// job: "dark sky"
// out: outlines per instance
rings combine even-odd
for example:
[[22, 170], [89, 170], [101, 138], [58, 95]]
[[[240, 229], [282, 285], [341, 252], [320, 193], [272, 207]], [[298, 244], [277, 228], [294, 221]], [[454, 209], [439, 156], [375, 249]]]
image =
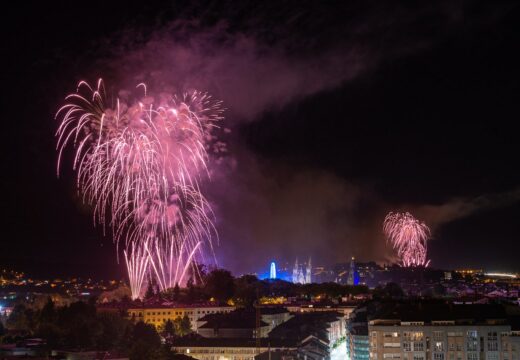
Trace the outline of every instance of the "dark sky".
[[322, 1], [203, 1], [119, 2], [16, 2], [12, 10], [5, 10], [2, 25], [2, 118], [3, 122], [2, 185], [3, 236], [0, 251], [0, 264], [37, 274], [76, 274], [100, 277], [123, 276], [112, 240], [92, 225], [91, 210], [77, 199], [70, 165], [57, 180], [55, 172], [55, 111], [80, 79], [93, 81], [102, 76], [114, 91], [146, 81], [151, 88], [172, 87], [178, 90], [194, 88], [208, 91], [225, 102], [229, 154], [221, 164], [212, 163], [212, 181], [203, 186], [215, 210], [220, 243], [215, 253], [220, 265], [238, 273], [266, 269], [270, 260], [287, 261], [312, 257], [315, 264], [330, 264], [356, 256], [362, 260], [390, 261], [393, 257], [381, 233], [381, 223], [388, 210], [409, 211], [430, 225], [434, 233], [428, 249], [434, 267], [446, 268], [467, 266], [520, 271], [520, 185], [518, 127], [520, 116], [520, 7], [513, 2], [441, 1], [435, 3]]

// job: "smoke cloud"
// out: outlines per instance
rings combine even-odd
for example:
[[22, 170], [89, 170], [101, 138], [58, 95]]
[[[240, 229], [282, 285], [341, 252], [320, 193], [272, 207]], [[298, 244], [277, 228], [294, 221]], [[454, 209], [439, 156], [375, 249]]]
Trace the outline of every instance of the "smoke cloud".
[[[106, 83], [113, 81], [120, 88], [129, 88], [142, 81], [156, 91], [183, 92], [193, 88], [211, 93], [216, 98], [223, 100], [226, 108], [226, 126], [233, 130], [245, 123], [260, 120], [263, 113], [276, 111], [291, 103], [340, 86], [375, 69], [381, 62], [428, 49], [440, 39], [444, 30], [460, 25], [461, 15], [450, 6], [438, 9], [427, 6], [420, 10], [387, 12], [383, 9], [357, 21], [353, 20], [335, 30], [346, 36], [336, 36], [336, 43], [316, 34], [302, 42], [305, 32], [296, 40], [286, 35], [282, 24], [278, 26], [275, 40], [266, 40], [264, 29], [252, 26], [246, 30], [232, 30], [226, 21], [204, 27], [197, 21], [177, 20], [147, 34], [131, 29], [102, 46], [110, 52], [95, 64], [95, 69], [111, 76]], [[503, 204], [513, 198], [518, 199], [518, 192], [473, 198], [458, 198], [441, 205], [419, 204], [389, 204], [382, 199], [366, 184], [359, 184], [319, 168], [304, 168], [285, 163], [282, 159], [267, 159], [255, 154], [236, 134], [229, 137], [231, 153], [220, 165], [212, 169], [212, 181], [204, 186], [216, 214], [220, 243], [216, 250], [219, 264], [239, 273], [257, 270], [273, 259], [291, 261], [296, 257], [303, 259], [312, 256], [315, 264], [346, 260], [353, 255], [363, 260], [389, 261], [395, 257], [381, 234], [381, 224], [387, 211], [403, 208], [428, 223], [433, 229], [482, 209]], [[423, 36], [417, 29], [424, 19], [437, 18], [436, 36]], [[314, 23], [315, 14], [299, 14], [292, 21], [320, 29], [319, 21]], [[381, 41], [366, 41], [375, 37]]]
[[417, 207], [414, 211], [421, 218], [427, 221], [429, 225], [433, 230], [453, 221], [470, 216], [478, 212], [491, 210], [512, 205], [520, 200], [520, 189], [518, 188], [509, 191], [498, 193], [486, 194], [474, 197], [465, 198], [459, 197], [450, 200], [442, 204], [436, 205], [432, 205], [428, 204]]

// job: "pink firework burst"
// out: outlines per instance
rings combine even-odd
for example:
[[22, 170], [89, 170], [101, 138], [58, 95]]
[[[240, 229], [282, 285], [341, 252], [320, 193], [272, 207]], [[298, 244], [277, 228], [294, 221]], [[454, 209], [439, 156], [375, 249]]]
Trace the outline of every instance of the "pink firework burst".
[[385, 218], [383, 225], [383, 231], [387, 239], [396, 251], [401, 261], [401, 265], [405, 267], [418, 266], [422, 266], [427, 267], [431, 261], [427, 259], [427, 242], [430, 237], [430, 230], [426, 224], [416, 219], [409, 213], [396, 213], [390, 212]]
[[202, 177], [208, 175], [208, 151], [215, 139], [213, 133], [222, 117], [221, 102], [212, 100], [208, 94], [193, 91], [180, 97], [166, 93], [150, 96], [144, 84], [136, 86], [143, 94], [132, 97], [130, 92], [122, 92], [121, 97], [108, 101], [101, 78], [95, 88], [83, 81], [78, 84], [77, 92], [66, 97], [67, 103], [58, 110], [57, 115], [61, 122], [56, 133], [58, 156], [58, 174], [65, 147], [70, 146], [75, 149], [73, 167], [77, 174], [77, 187], [84, 201], [94, 207], [94, 222], [111, 228], [114, 239], [118, 245], [122, 244], [134, 298], [141, 292], [146, 273], [152, 270], [163, 290], [183, 281], [186, 270], [198, 256], [202, 256], [202, 244], [207, 242], [211, 245], [211, 238], [216, 235], [212, 220], [211, 208], [200, 190], [199, 182]]

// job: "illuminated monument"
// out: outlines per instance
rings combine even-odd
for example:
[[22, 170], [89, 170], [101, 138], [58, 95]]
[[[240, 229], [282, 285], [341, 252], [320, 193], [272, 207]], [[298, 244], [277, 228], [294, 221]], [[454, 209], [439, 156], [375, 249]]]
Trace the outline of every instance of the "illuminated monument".
[[355, 264], [355, 259], [353, 256], [351, 259], [349, 274], [348, 276], [347, 283], [349, 285], [358, 285], [359, 283], [359, 274], [356, 269]]
[[297, 259], [296, 259], [295, 265], [293, 269], [292, 280], [293, 283], [305, 284], [309, 284], [312, 282], [311, 275], [311, 260], [310, 257], [308, 263], [299, 265]]
[[276, 271], [276, 266], [275, 262], [271, 262], [270, 267], [270, 272], [269, 279], [271, 279], [273, 280], [277, 278]]

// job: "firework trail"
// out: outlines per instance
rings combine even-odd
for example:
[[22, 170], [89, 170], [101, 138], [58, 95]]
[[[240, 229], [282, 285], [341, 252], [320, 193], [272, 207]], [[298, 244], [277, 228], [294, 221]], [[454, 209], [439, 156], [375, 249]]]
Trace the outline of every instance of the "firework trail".
[[406, 267], [417, 266], [422, 266], [427, 267], [431, 261], [427, 259], [427, 242], [430, 237], [430, 230], [426, 224], [416, 219], [409, 213], [396, 213], [390, 212], [385, 218], [383, 225], [383, 231], [389, 241], [397, 252], [401, 262], [402, 266]]
[[145, 276], [146, 276], [149, 264], [149, 257], [146, 251], [148, 239], [146, 239], [140, 243], [135, 242], [128, 245], [124, 252], [124, 256], [128, 274], [131, 292], [132, 299], [138, 299], [141, 295], [141, 291], [144, 286]]
[[104, 231], [110, 226], [115, 243], [124, 245], [124, 253], [134, 298], [140, 294], [146, 274], [152, 268], [161, 287], [165, 289], [183, 281], [183, 276], [194, 258], [202, 254], [201, 245], [206, 239], [211, 246], [211, 237], [216, 234], [212, 221], [212, 214], [209, 204], [200, 191], [199, 182], [202, 177], [208, 175], [208, 152], [215, 141], [213, 133], [222, 117], [221, 103], [213, 100], [207, 94], [193, 91], [180, 97], [166, 93], [155, 96], [149, 96], [145, 85], [140, 83], [137, 87], [143, 95], [133, 97], [131, 92], [121, 92], [119, 97], [109, 102], [105, 93], [103, 82], [100, 78], [95, 88], [83, 81], [78, 84], [77, 92], [66, 96], [67, 103], [58, 110], [57, 115], [61, 122], [56, 133], [58, 157], [58, 175], [65, 147], [71, 146], [75, 149], [73, 167], [77, 174], [77, 186], [84, 202], [92, 205], [94, 209], [94, 222], [101, 224]]

